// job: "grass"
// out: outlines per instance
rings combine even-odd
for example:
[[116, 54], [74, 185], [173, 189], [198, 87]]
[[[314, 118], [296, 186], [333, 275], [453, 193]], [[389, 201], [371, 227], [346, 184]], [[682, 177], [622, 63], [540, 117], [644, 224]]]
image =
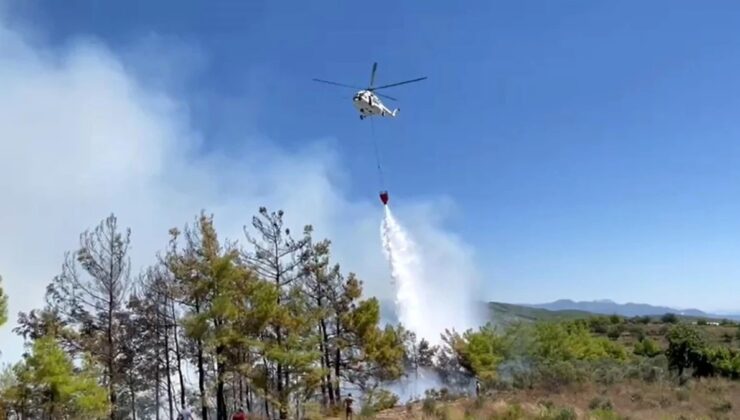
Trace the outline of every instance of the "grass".
[[650, 384], [638, 381], [618, 384], [606, 387], [590, 384], [562, 389], [557, 392], [549, 392], [539, 389], [501, 392], [479, 400], [464, 398], [448, 402], [427, 400], [408, 406], [403, 406], [377, 413], [372, 419], [443, 419], [454, 420], [477, 419], [522, 419], [545, 420], [600, 419], [607, 420], [628, 419], [708, 419], [731, 418], [740, 405], [740, 383], [722, 379], [709, 379], [698, 381], [690, 381], [684, 388], [667, 383], [656, 383]]

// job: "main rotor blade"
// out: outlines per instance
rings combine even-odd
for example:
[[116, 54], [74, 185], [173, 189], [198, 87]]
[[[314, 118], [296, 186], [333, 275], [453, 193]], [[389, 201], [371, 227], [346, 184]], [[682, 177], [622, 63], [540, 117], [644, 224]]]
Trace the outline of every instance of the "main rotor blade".
[[377, 68], [377, 62], [375, 62], [372, 69], [369, 87], [372, 88], [374, 81]]
[[325, 80], [317, 79], [311, 79], [314, 81], [325, 83], [338, 86], [362, 90], [363, 88], [355, 86], [343, 84], [335, 82]]
[[369, 89], [367, 90], [377, 90], [386, 88], [405, 84], [415, 82], [421, 81], [427, 79], [427, 77], [424, 77], [416, 79], [395, 83], [381, 86]]
[[375, 94], [375, 95], [388, 99], [395, 101], [397, 101], [399, 100], [395, 98], [387, 95], [376, 93]]

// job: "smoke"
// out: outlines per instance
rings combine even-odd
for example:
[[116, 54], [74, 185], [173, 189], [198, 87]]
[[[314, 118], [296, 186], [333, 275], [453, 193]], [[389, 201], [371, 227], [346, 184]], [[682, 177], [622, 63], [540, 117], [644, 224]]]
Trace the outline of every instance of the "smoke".
[[473, 286], [475, 278], [471, 272], [465, 272], [466, 266], [439, 258], [435, 254], [433, 246], [421, 247], [411, 237], [409, 233], [394, 217], [389, 206], [385, 206], [385, 217], [381, 224], [381, 238], [385, 255], [390, 265], [392, 278], [395, 288], [395, 302], [399, 321], [409, 330], [414, 332], [419, 339], [425, 339], [433, 345], [441, 345], [441, 335], [447, 328], [461, 331], [481, 325], [483, 321], [474, 294]]

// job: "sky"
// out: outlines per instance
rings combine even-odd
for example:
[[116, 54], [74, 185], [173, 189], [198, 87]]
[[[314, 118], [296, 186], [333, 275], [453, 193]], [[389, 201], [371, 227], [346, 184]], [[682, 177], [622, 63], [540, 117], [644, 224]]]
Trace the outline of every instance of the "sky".
[[[79, 234], [113, 212], [134, 231], [132, 256], [137, 266], [153, 263], [155, 251], [165, 248], [168, 228], [191, 222], [201, 209], [214, 214], [220, 231], [231, 239], [243, 239], [242, 228], [261, 205], [284, 209], [295, 232], [306, 222], [334, 241], [336, 260], [365, 279], [370, 294], [388, 295], [388, 271], [377, 232], [382, 215], [377, 190], [389, 189], [394, 212], [438, 266], [433, 272], [454, 285], [465, 279], [485, 299], [510, 302], [543, 302], [563, 298], [641, 302], [712, 311], [740, 311], [740, 119], [740, 39], [736, 35], [740, 4], [729, 1], [627, 1], [507, 2], [491, 1], [410, 3], [325, 1], [321, 2], [128, 2], [0, 0], [0, 274], [10, 298], [11, 316], [41, 305], [44, 287], [60, 270], [65, 251], [76, 249]], [[373, 61], [378, 63], [377, 84], [428, 76], [426, 81], [387, 90], [402, 110], [396, 120], [360, 121], [351, 103], [353, 91], [312, 82], [312, 77], [359, 85], [368, 83]], [[384, 183], [379, 182], [372, 140], [379, 145]], [[0, 332], [1, 342], [12, 339], [8, 324]], [[3, 347], [3, 359], [18, 354]]]

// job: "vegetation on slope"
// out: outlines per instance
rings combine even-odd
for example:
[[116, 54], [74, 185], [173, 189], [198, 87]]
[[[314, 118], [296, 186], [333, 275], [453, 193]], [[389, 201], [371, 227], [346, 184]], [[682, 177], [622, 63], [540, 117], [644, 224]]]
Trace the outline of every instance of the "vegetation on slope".
[[[554, 311], [497, 303], [489, 304], [495, 322], [472, 331], [444, 331], [442, 346], [432, 346], [398, 324], [381, 326], [379, 302], [363, 295], [363, 282], [331, 261], [331, 242], [314, 238], [312, 226], [306, 226], [297, 239], [283, 224], [283, 213], [261, 209], [246, 232], [246, 248], [219, 238], [212, 217], [201, 214], [191, 226], [170, 230], [170, 238], [154, 264], [135, 277], [129, 264], [130, 233], [111, 216], [80, 236], [80, 248], [66, 256], [60, 273], [48, 284], [45, 307], [19, 314], [16, 332], [25, 340], [27, 351], [23, 359], [0, 374], [0, 419], [19, 413], [25, 418], [155, 418], [174, 418], [184, 404], [195, 408], [199, 418], [225, 419], [241, 405], [255, 418], [325, 418], [340, 411], [348, 392], [355, 392], [363, 415], [370, 416], [405, 403], [383, 387], [404, 376], [423, 371], [438, 376], [441, 387], [429, 394], [419, 410], [437, 415], [434, 403], [471, 390], [477, 379], [484, 392], [506, 401], [501, 416], [534, 411], [519, 397], [534, 396], [593, 395], [596, 389], [612, 402], [597, 400], [589, 408], [573, 407], [595, 413], [621, 410], [623, 393], [644, 389], [645, 395], [668, 389], [705, 411], [715, 409], [704, 407], [706, 377], [725, 389], [734, 389], [740, 376], [740, 327], [727, 320], [718, 325], [668, 314], [658, 317], [598, 316], [577, 311]], [[725, 391], [715, 393], [717, 411], [737, 406]], [[0, 291], [0, 321], [5, 321], [6, 299]], [[549, 414], [553, 406], [534, 404]], [[192, 384], [185, 372], [195, 372]], [[484, 400], [476, 410], [488, 410]], [[474, 409], [462, 404], [463, 412]]]

